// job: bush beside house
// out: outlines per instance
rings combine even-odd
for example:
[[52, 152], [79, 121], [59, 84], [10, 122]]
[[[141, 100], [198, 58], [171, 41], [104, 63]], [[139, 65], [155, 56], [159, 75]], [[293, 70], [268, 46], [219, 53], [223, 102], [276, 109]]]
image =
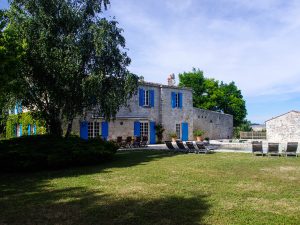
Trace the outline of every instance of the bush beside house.
[[[29, 111], [24, 113], [14, 114], [9, 115], [6, 124], [6, 137], [7, 139], [12, 138], [19, 136], [37, 134], [45, 134], [46, 132], [45, 123], [42, 121], [33, 119]], [[19, 130], [19, 134], [17, 134], [17, 125]]]
[[55, 169], [66, 168], [72, 166], [91, 165], [111, 159], [119, 147], [114, 143], [105, 141], [98, 139], [83, 140], [78, 137], [70, 137], [67, 139], [60, 137], [55, 137], [47, 135], [35, 135], [33, 136], [25, 136], [18, 138], [14, 138], [7, 140], [0, 141], [0, 171], [36, 171], [46, 169]]

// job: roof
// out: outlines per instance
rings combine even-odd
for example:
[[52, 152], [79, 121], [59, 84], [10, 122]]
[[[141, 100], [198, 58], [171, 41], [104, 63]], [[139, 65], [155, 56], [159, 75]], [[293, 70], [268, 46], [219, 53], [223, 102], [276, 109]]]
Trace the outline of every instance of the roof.
[[233, 115], [221, 112], [214, 111], [200, 108], [194, 107], [192, 108], [195, 110], [208, 112], [206, 113], [214, 113], [220, 115], [224, 115], [222, 116], [226, 115], [224, 116], [229, 116], [233, 117]]
[[280, 115], [272, 118], [266, 121], [267, 122], [275, 119], [285, 115], [293, 112], [296, 113], [300, 113], [300, 111], [294, 110], [292, 110], [288, 112]]
[[187, 90], [192, 91], [192, 88], [184, 87], [174, 86], [166, 85], [158, 83], [148, 82], [142, 81], [138, 83], [141, 85], [149, 86], [153, 87], [166, 88], [174, 89]]

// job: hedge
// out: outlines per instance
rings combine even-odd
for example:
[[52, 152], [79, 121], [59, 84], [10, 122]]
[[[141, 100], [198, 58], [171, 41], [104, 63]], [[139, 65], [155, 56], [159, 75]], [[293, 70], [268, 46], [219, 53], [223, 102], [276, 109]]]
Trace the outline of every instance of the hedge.
[[83, 140], [78, 137], [60, 138], [47, 135], [37, 135], [33, 136], [23, 136], [23, 137], [0, 141], [0, 171], [37, 171], [47, 169], [56, 169], [65, 168], [73, 166], [90, 165], [94, 165], [104, 161], [110, 160], [117, 151], [118, 147], [115, 143], [97, 139]]

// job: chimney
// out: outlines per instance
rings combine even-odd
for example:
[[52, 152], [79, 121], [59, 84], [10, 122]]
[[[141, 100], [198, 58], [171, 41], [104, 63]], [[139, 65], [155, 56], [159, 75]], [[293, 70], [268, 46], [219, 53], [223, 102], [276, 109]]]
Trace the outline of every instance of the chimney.
[[175, 86], [175, 75], [174, 74], [170, 74], [168, 77], [167, 82], [168, 80], [168, 85], [171, 86]]

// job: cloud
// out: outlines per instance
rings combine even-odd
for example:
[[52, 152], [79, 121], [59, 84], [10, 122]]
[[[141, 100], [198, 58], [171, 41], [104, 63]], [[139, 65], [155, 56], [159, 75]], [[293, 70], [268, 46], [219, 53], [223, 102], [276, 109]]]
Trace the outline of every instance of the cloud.
[[198, 67], [203, 70], [207, 76], [216, 78], [227, 82], [234, 80], [246, 96], [267, 95], [267, 90], [275, 88], [279, 91], [268, 92], [271, 94], [278, 94], [286, 90], [275, 87], [282, 85], [289, 86], [297, 92], [298, 88], [293, 88], [295, 83], [288, 82], [292, 80], [299, 81], [300, 65], [297, 61], [300, 57], [299, 45], [300, 33], [300, 7], [298, 1], [290, 1], [287, 5], [285, 1], [273, 0], [259, 1], [221, 0], [217, 2], [207, 1], [187, 1], [171, 0], [165, 1], [159, 5], [153, 3], [158, 1], [143, 1], [143, 4], [135, 4], [138, 2], [128, 0], [126, 7], [111, 6], [118, 9], [113, 12], [124, 25], [130, 51], [133, 61], [131, 69], [138, 74], [144, 75], [148, 81], [165, 82], [167, 75], [172, 72], [177, 73], [190, 70], [194, 67]]

